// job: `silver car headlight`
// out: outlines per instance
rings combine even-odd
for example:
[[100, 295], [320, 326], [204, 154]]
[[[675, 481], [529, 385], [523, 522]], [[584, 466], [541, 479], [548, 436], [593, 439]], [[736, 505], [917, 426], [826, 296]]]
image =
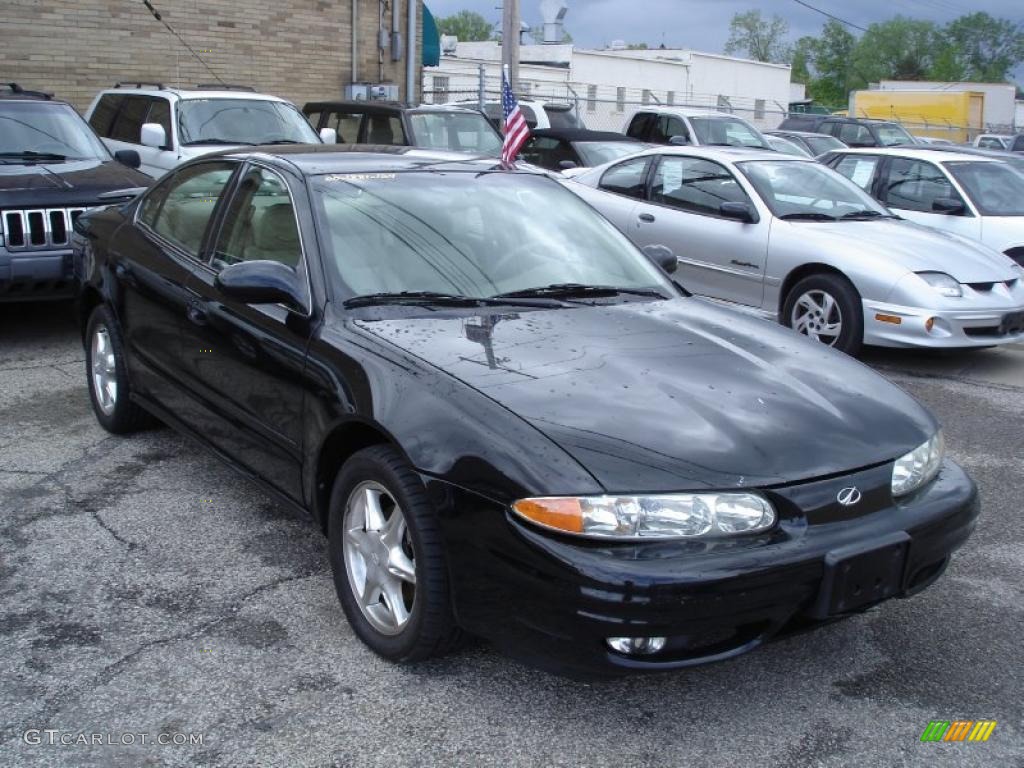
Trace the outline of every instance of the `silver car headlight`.
[[958, 281], [950, 275], [939, 272], [918, 272], [917, 275], [927, 283], [932, 288], [942, 296], [950, 298], [959, 298], [963, 296], [963, 291], [962, 287]]
[[945, 454], [944, 436], [940, 430], [930, 439], [912, 451], [897, 459], [894, 464], [892, 478], [892, 493], [894, 497], [906, 495], [922, 487], [932, 480], [938, 472]]
[[512, 508], [519, 517], [549, 529], [581, 536], [608, 539], [659, 539], [730, 536], [760, 532], [772, 528], [778, 517], [770, 502], [761, 495], [748, 492], [727, 492], [723, 493], [684, 493], [636, 496], [546, 497], [521, 499], [513, 503]]

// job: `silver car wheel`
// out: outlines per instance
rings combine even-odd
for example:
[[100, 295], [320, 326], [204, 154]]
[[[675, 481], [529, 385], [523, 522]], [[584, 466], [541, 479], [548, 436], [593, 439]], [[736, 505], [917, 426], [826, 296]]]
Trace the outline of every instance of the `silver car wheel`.
[[841, 336], [843, 325], [842, 313], [838, 303], [832, 295], [822, 290], [811, 290], [801, 295], [793, 306], [790, 319], [790, 326], [799, 333], [831, 346], [835, 345]]
[[98, 405], [103, 413], [108, 416], [113, 413], [117, 403], [117, 391], [116, 360], [109, 331], [104, 325], [100, 324], [95, 327], [91, 343], [91, 362], [94, 396]]
[[371, 480], [359, 484], [348, 497], [345, 508], [343, 548], [347, 578], [361, 612], [374, 629], [385, 635], [395, 635], [401, 632], [410, 618], [415, 595], [416, 573], [412, 543], [402, 510], [384, 486]]

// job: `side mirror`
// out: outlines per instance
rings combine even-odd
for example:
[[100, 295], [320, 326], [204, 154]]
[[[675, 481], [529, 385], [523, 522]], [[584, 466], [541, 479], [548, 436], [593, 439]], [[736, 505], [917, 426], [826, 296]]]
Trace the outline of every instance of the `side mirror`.
[[304, 313], [308, 311], [302, 285], [295, 270], [277, 261], [263, 260], [253, 260], [231, 265], [223, 269], [215, 279], [215, 287], [225, 295], [240, 302], [248, 304], [283, 304], [290, 308]]
[[670, 136], [668, 144], [676, 146], [687, 146], [691, 144], [691, 142], [688, 136], [679, 135], [675, 135], [671, 137]]
[[114, 157], [116, 161], [130, 168], [137, 169], [141, 166], [141, 159], [139, 154], [136, 150], [126, 149], [124, 150], [119, 150], [114, 153]]
[[560, 170], [568, 170], [573, 169], [578, 167], [577, 163], [571, 160], [561, 160], [558, 165]]
[[678, 259], [672, 250], [666, 246], [657, 244], [653, 244], [643, 247], [643, 253], [668, 274], [674, 273], [678, 267]]
[[749, 203], [741, 202], [724, 202], [719, 207], [719, 213], [722, 217], [746, 223], [756, 223], [758, 219], [756, 212]]
[[337, 129], [326, 127], [319, 130], [319, 134], [321, 141], [326, 144], [336, 144], [338, 141]]
[[141, 128], [141, 142], [143, 145], [159, 149], [165, 149], [167, 144], [167, 136], [164, 127], [158, 123], [144, 123]]
[[965, 204], [960, 200], [955, 198], [941, 197], [933, 200], [932, 207], [933, 212], [949, 215], [962, 215], [965, 211]]

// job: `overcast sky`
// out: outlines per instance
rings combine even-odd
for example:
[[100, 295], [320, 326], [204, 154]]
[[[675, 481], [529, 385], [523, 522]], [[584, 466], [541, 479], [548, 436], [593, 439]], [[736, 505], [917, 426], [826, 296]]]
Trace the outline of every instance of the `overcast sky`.
[[[569, 8], [564, 25], [572, 35], [576, 44], [588, 47], [603, 47], [615, 38], [655, 46], [664, 42], [667, 47], [689, 48], [710, 52], [721, 52], [728, 36], [728, 24], [734, 14], [756, 8], [766, 15], [779, 14], [788, 22], [792, 39], [818, 33], [827, 18], [790, 0], [605, 0], [565, 0]], [[807, 0], [813, 5], [862, 27], [900, 15], [929, 19], [941, 24], [968, 13], [982, 11], [1018, 22], [1024, 22], [1024, 0], [981, 0], [972, 4], [969, 0]], [[490, 21], [501, 24], [500, 0], [424, 0], [435, 16], [442, 17], [466, 9], [478, 12]], [[530, 25], [541, 24], [540, 0], [521, 0], [522, 19]]]

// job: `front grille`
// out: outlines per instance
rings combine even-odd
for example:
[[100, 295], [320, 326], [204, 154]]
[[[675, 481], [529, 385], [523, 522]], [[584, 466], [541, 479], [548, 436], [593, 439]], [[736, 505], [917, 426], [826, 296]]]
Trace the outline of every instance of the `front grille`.
[[66, 247], [70, 244], [72, 231], [75, 220], [86, 209], [83, 207], [70, 208], [29, 209], [23, 210], [6, 210], [0, 213], [0, 231], [3, 237], [3, 243], [8, 250], [40, 250]]

